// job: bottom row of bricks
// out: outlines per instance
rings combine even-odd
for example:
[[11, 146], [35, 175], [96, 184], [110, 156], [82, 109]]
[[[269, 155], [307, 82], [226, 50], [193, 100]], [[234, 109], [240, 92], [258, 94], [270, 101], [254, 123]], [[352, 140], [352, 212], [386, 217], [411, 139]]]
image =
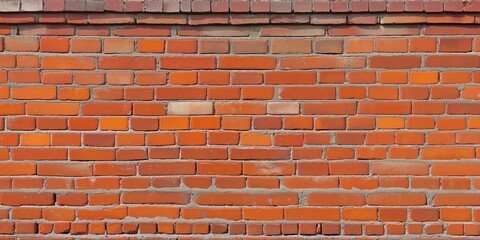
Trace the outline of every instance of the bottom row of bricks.
[[419, 223], [405, 224], [400, 223], [384, 224], [370, 223], [372, 224], [353, 224], [347, 223], [343, 224], [333, 223], [276, 223], [268, 224], [254, 223], [250, 224], [240, 223], [233, 223], [229, 224], [221, 223], [179, 223], [165, 222], [161, 223], [147, 222], [136, 223], [114, 222], [95, 222], [85, 223], [81, 222], [73, 223], [66, 222], [46, 223], [22, 222], [2, 222], [0, 225], [0, 234], [63, 234], [83, 235], [90, 234], [96, 235], [105, 234], [191, 234], [210, 234], [253, 235], [265, 235], [269, 236], [278, 235], [339, 235], [343, 233], [345, 235], [360, 235], [375, 236], [387, 234], [390, 235], [401, 235], [405, 234], [420, 235], [424, 234], [431, 235], [439, 234], [477, 236], [480, 236], [480, 224], [467, 223], [465, 224], [459, 223], [445, 224], [435, 223], [423, 224]]

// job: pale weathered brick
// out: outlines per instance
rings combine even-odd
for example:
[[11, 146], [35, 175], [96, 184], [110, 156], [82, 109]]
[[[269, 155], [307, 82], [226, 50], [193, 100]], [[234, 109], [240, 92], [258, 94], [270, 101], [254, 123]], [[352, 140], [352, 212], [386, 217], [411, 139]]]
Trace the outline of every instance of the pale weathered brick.
[[299, 103], [297, 102], [271, 102], [267, 103], [267, 113], [270, 114], [298, 114], [299, 112]]
[[213, 114], [213, 103], [211, 102], [169, 102], [167, 108], [167, 114], [172, 115], [204, 115]]

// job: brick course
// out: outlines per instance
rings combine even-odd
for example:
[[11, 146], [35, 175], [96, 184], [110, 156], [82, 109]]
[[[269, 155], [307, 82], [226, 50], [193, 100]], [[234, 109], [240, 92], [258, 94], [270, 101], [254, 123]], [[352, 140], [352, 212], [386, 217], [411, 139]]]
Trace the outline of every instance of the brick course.
[[121, 239], [203, 239], [240, 238], [285, 239], [324, 238], [361, 239], [479, 237], [480, 233], [479, 219], [480, 159], [480, 27], [480, 6], [477, 1], [198, 1], [172, 0], [158, 1], [0, 0], [0, 61], [0, 239], [27, 238], [97, 238], [106, 236]]

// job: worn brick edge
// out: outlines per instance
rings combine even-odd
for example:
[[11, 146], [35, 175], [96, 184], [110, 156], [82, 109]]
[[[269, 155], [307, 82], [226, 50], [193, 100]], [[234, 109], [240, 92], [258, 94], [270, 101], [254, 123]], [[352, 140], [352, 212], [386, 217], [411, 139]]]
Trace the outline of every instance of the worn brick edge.
[[0, 0], [0, 12], [152, 12], [175, 13], [206, 13], [210, 12], [217, 13], [295, 13], [330, 12], [338, 13], [355, 12], [454, 12], [480, 12], [480, 0]]

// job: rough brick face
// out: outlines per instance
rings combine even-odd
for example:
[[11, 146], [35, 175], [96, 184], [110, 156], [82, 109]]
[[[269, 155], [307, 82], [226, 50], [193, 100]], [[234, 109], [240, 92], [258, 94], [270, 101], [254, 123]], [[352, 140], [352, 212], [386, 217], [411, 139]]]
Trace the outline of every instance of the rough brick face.
[[0, 0], [0, 142], [0, 239], [26, 238], [95, 239], [108, 237], [128, 239], [172, 238], [205, 239], [253, 238], [270, 239], [337, 238], [345, 239], [480, 238], [480, 177], [480, 28], [479, 1], [336, 1], [138, 0]]

